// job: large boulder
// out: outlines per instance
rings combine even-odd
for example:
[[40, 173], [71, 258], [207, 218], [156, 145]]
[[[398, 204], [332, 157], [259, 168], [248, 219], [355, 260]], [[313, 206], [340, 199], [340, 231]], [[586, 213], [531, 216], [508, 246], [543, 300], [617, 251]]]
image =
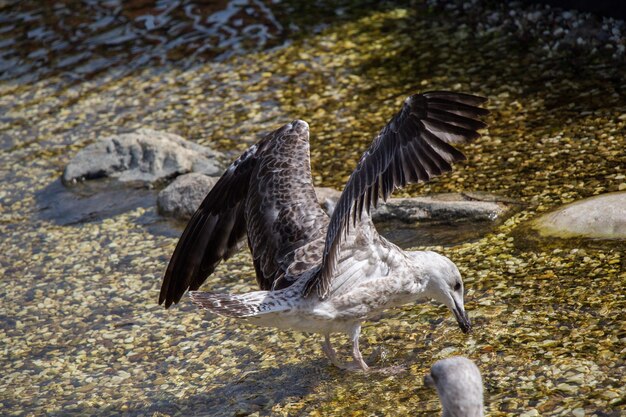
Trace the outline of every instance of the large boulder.
[[[445, 222], [497, 220], [516, 202], [489, 194], [481, 193], [443, 193], [429, 196], [405, 198], [391, 198], [384, 202], [380, 201], [378, 207], [372, 209], [372, 218], [376, 221], [400, 221], [410, 223], [421, 221], [434, 221]], [[326, 212], [331, 215], [342, 192], [326, 187], [317, 187], [316, 191], [319, 203]]]
[[552, 212], [543, 215], [533, 221], [532, 226], [543, 236], [565, 238], [579, 237], [601, 239], [626, 239], [626, 192], [614, 192], [580, 200], [562, 207]]
[[212, 176], [219, 176], [223, 170], [223, 166], [220, 162], [222, 155], [218, 152], [209, 148], [188, 141], [177, 135], [146, 129], [140, 129], [132, 133], [111, 136], [98, 141], [80, 150], [65, 168], [62, 179], [65, 184], [71, 184], [81, 180], [105, 177], [113, 177], [124, 182], [134, 182], [151, 183], [189, 172], [196, 172]]
[[178, 177], [158, 194], [157, 201], [157, 207], [160, 214], [181, 219], [189, 219], [197, 209], [205, 197], [218, 180], [218, 177], [210, 177], [203, 174], [193, 173], [189, 173]]
[[[397, 221], [411, 223], [422, 221], [449, 222], [476, 222], [496, 220], [509, 210], [511, 201], [502, 199], [496, 196], [476, 193], [471, 194], [447, 193], [423, 197], [405, 198], [391, 198], [385, 203], [381, 202], [378, 208], [372, 211], [373, 220], [382, 222]], [[158, 209], [161, 214], [182, 219], [189, 219], [217, 180], [198, 174], [188, 174], [179, 177], [160, 193], [158, 197]], [[342, 192], [331, 188], [323, 187], [315, 187], [319, 203], [326, 212], [331, 215]]]
[[386, 203], [382, 203], [372, 212], [372, 218], [376, 221], [401, 221], [410, 223], [421, 221], [456, 222], [463, 221], [494, 221], [507, 211], [509, 207], [496, 199], [490, 199], [491, 201], [478, 200], [461, 193], [445, 193], [428, 196], [405, 198], [391, 198]]

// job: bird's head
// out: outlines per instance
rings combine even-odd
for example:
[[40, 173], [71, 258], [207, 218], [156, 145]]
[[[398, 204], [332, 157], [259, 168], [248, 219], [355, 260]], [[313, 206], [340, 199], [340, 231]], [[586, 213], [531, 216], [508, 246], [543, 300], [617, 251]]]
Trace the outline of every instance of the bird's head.
[[464, 308], [464, 285], [459, 270], [451, 260], [446, 257], [434, 252], [428, 251], [424, 252], [412, 252], [413, 258], [419, 261], [422, 271], [420, 278], [426, 280], [424, 295], [447, 306], [453, 313], [462, 331], [465, 333], [471, 332], [471, 324]]
[[456, 416], [479, 417], [483, 417], [483, 389], [481, 375], [477, 366], [470, 360], [464, 357], [453, 357], [437, 361], [431, 368], [431, 372], [424, 377], [424, 384], [431, 388], [436, 388], [443, 407], [444, 415]]

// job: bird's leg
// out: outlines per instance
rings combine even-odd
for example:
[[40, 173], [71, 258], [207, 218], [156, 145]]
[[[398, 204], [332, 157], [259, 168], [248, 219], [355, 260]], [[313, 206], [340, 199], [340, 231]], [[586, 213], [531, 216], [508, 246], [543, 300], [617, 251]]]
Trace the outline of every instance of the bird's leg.
[[344, 366], [337, 360], [335, 351], [331, 345], [330, 340], [330, 336], [329, 334], [325, 334], [325, 339], [322, 348], [323, 351], [330, 360], [332, 364], [339, 368], [343, 368]]
[[384, 374], [385, 375], [393, 375], [398, 374], [406, 370], [406, 366], [393, 366], [382, 368], [372, 368], [371, 370], [364, 360], [359, 349], [359, 338], [361, 327], [360, 322], [352, 328], [350, 332], [350, 337], [352, 341], [353, 345], [352, 356], [353, 354], [354, 361], [351, 365], [351, 370], [361, 370], [365, 372], [371, 371]]
[[330, 360], [333, 365], [340, 369], [347, 370], [359, 370], [362, 369], [354, 363], [342, 363], [337, 359], [336, 352], [333, 348], [330, 342], [330, 334], [325, 334], [325, 339], [322, 348], [323, 351]]
[[350, 363], [341, 363], [337, 358], [336, 353], [330, 342], [330, 334], [325, 334], [324, 342], [322, 345], [322, 349], [333, 365], [340, 369], [354, 371], [366, 371], [369, 369], [367, 365], [364, 361], [359, 350], [358, 341], [360, 330], [360, 325], [356, 325], [350, 332], [350, 336], [353, 343], [353, 354], [354, 362]]
[[[367, 372], [371, 370], [364, 360], [359, 348], [359, 339], [361, 327], [360, 323], [352, 327], [349, 332], [349, 336], [352, 342], [352, 350], [353, 362], [344, 364], [337, 360], [336, 353], [332, 347], [330, 341], [330, 335], [326, 333], [322, 349], [323, 351], [330, 360], [333, 365], [340, 369], [352, 371], [360, 371]], [[378, 372], [387, 375], [392, 375], [400, 373], [406, 370], [406, 366], [392, 366], [384, 368], [374, 369], [374, 372]], [[380, 354], [386, 354], [379, 350]]]
[[352, 354], [354, 361], [354, 366], [359, 368], [366, 373], [369, 369], [368, 365], [365, 362], [359, 349], [359, 339], [361, 327], [360, 323], [358, 323], [350, 330], [350, 337], [352, 341]]

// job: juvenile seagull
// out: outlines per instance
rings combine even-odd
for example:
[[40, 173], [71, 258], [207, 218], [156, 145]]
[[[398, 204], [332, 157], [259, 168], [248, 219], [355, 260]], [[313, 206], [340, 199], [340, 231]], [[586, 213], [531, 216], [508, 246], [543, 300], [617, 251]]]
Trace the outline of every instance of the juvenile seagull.
[[432, 367], [430, 374], [424, 377], [424, 383], [431, 388], [436, 388], [443, 408], [443, 412], [442, 417], [483, 417], [483, 386], [480, 372], [474, 362], [464, 357], [453, 357], [437, 361]]
[[[377, 206], [380, 196], [385, 201], [392, 191], [409, 183], [423, 182], [451, 169], [451, 163], [465, 159], [464, 155], [451, 145], [479, 138], [477, 131], [486, 125], [477, 118], [489, 112], [478, 106], [486, 101], [483, 97], [450, 92], [429, 92], [408, 97], [400, 110], [381, 131], [362, 157], [347, 183], [330, 219], [319, 206], [311, 178], [309, 147], [309, 125], [304, 121], [296, 120], [269, 134], [245, 151], [226, 171], [206, 197], [189, 222], [178, 243], [165, 273], [159, 299], [167, 307], [178, 302], [189, 288], [194, 303], [217, 314], [242, 319], [258, 325], [325, 334], [323, 350], [335, 366], [348, 369], [369, 370], [359, 350], [359, 336], [362, 322], [388, 308], [426, 298], [432, 298], [446, 305], [454, 314], [462, 331], [468, 333], [472, 327], [464, 309], [463, 285], [459, 270], [449, 259], [434, 252], [405, 252], [378, 234], [369, 216], [371, 205]], [[221, 261], [233, 254], [246, 235], [252, 255], [260, 290], [244, 294], [220, 294], [196, 291]], [[353, 362], [345, 365], [339, 362], [330, 343], [330, 333], [344, 332], [351, 338]]]

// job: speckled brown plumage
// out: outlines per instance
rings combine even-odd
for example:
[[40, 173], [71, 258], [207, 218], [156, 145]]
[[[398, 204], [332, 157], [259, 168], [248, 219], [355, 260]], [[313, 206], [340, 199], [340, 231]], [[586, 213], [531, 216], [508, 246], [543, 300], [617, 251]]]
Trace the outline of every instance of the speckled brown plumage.
[[237, 248], [241, 240], [247, 235], [260, 288], [264, 290], [285, 288], [304, 272], [320, 264], [323, 242], [328, 223], [328, 217], [318, 204], [311, 178], [309, 152], [309, 130], [306, 122], [296, 120], [269, 134], [242, 154], [226, 171], [204, 200], [189, 222], [178, 243], [164, 276], [159, 299], [167, 307], [179, 301], [186, 290], [197, 290], [221, 261], [228, 258]]

